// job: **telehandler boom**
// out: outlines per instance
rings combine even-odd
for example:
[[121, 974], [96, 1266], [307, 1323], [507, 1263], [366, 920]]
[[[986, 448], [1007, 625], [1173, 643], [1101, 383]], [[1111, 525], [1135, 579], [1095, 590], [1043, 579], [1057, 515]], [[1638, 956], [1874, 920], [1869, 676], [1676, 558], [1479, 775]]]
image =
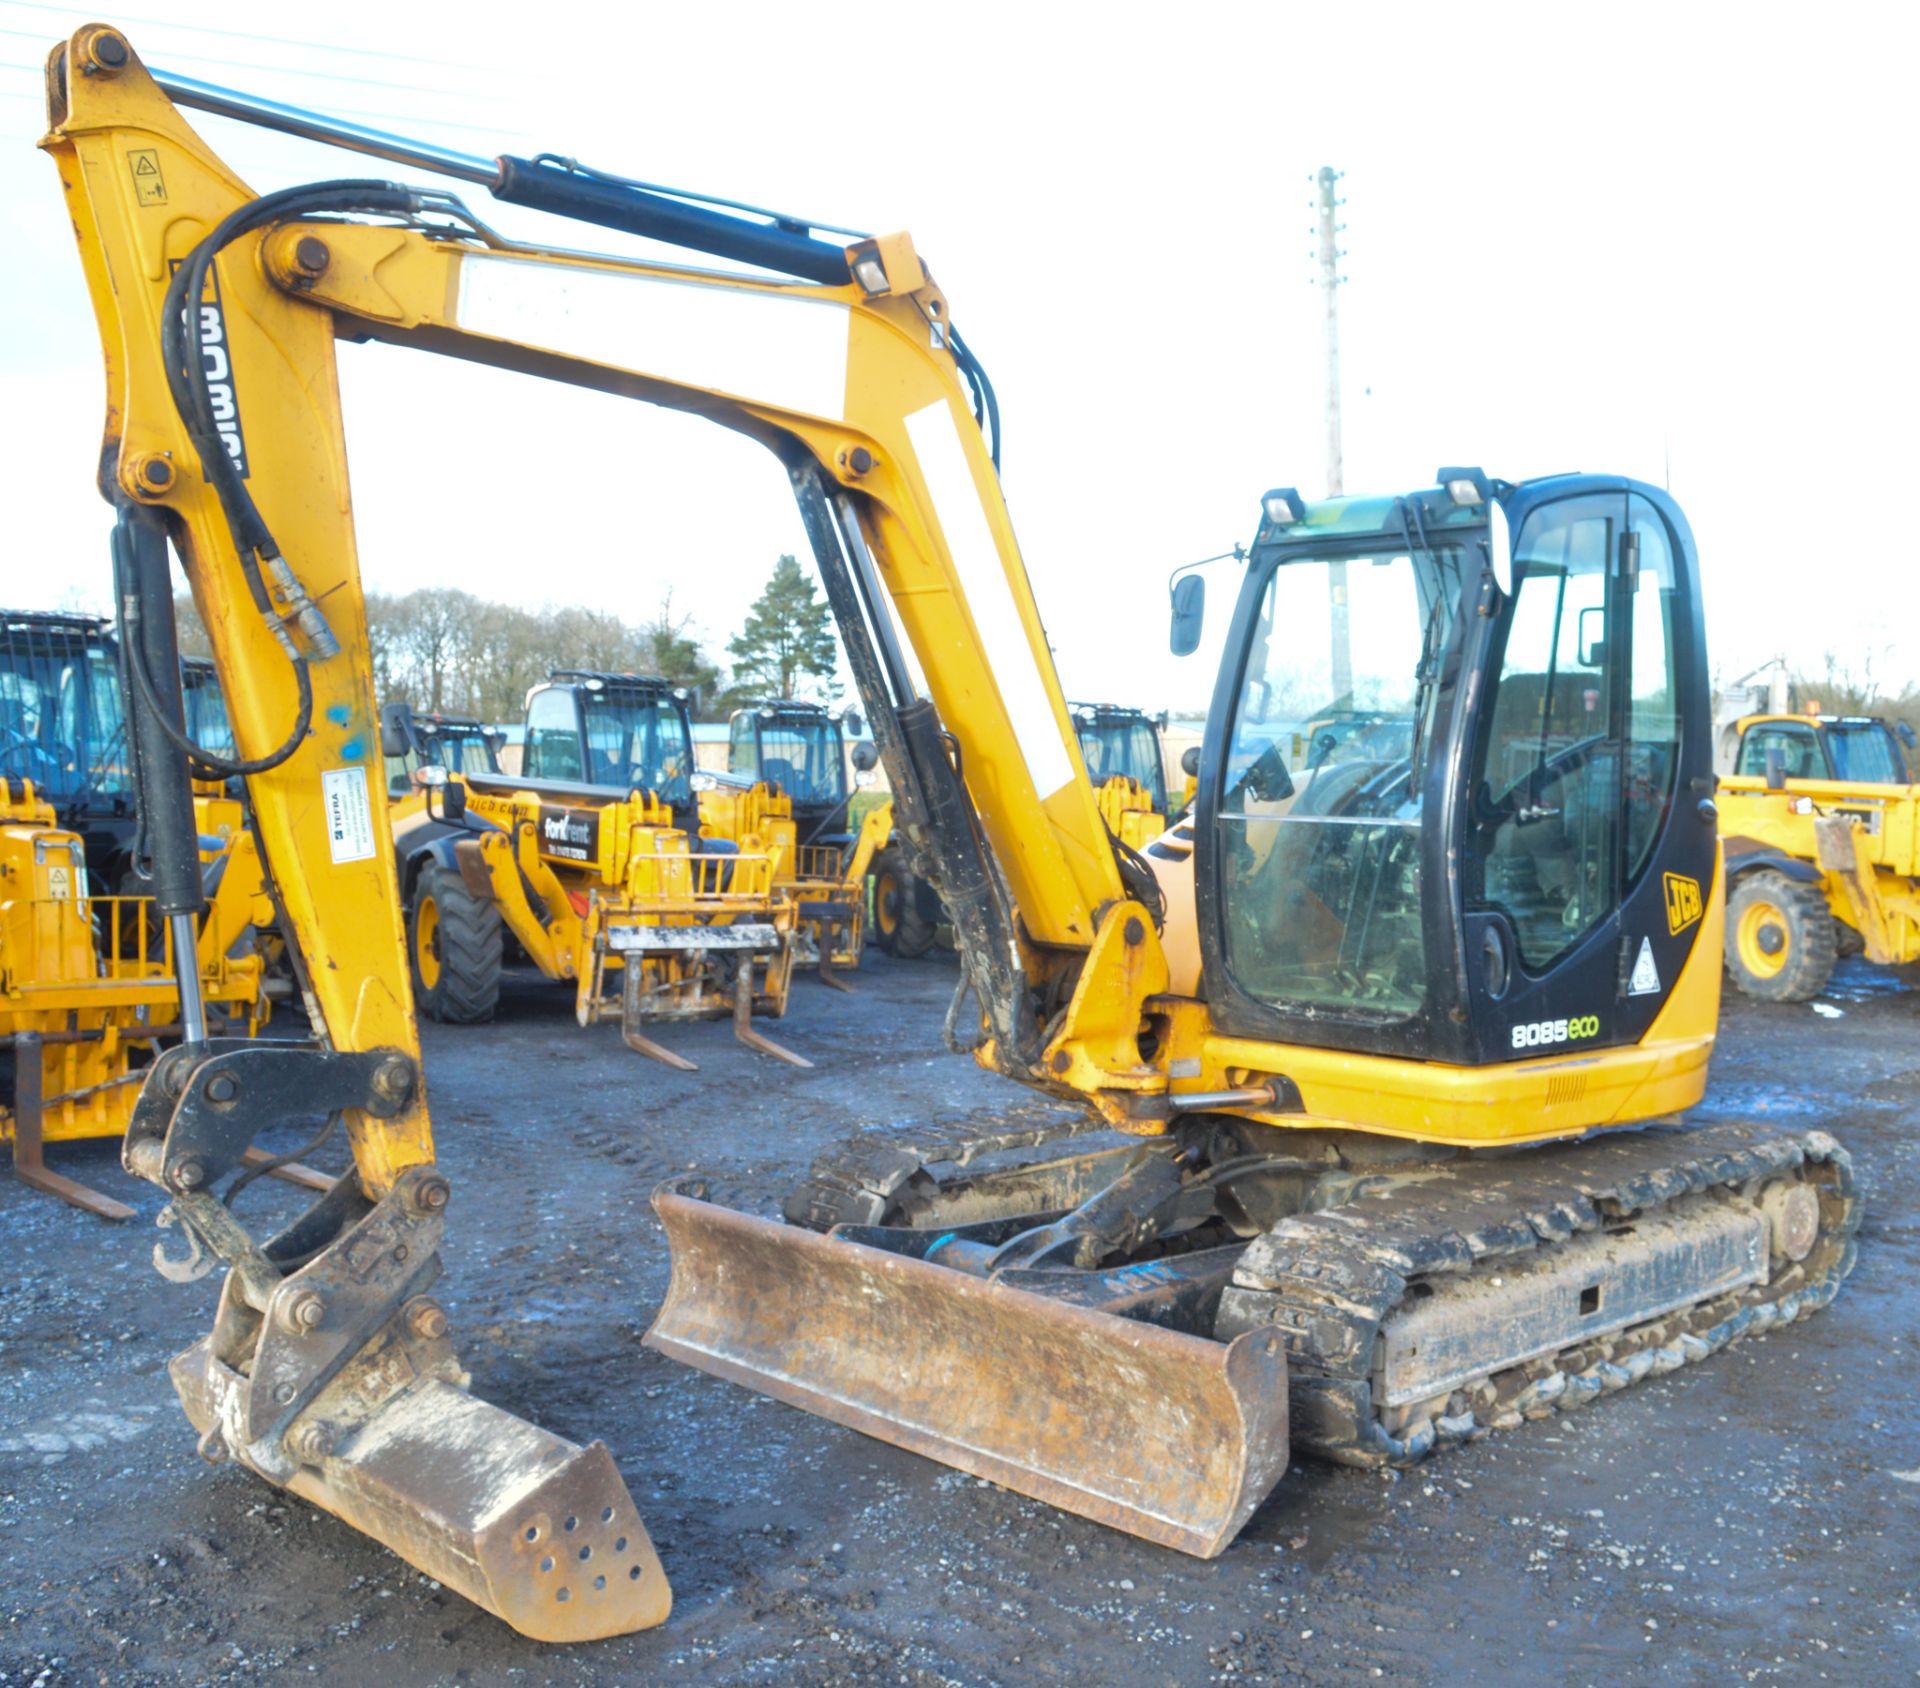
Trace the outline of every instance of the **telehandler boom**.
[[[1397, 500], [1268, 498], [1221, 668], [1192, 841], [1149, 870], [1113, 845], [1084, 766], [999, 489], [994, 394], [908, 236], [837, 240], [546, 159], [469, 160], [147, 72], [117, 31], [88, 25], [49, 60], [51, 135], [103, 336], [112, 419], [101, 467], [122, 553], [150, 583], [176, 541], [228, 686], [260, 833], [322, 1032], [312, 1051], [186, 1046], [156, 1064], [126, 1154], [229, 1273], [213, 1335], [174, 1362], [175, 1384], [209, 1448], [331, 1509], [532, 1634], [582, 1638], [659, 1620], [666, 1590], [614, 1465], [471, 1399], [429, 1288], [449, 1185], [433, 1166], [387, 829], [367, 793], [378, 745], [331, 347], [337, 334], [436, 351], [690, 411], [761, 441], [786, 467], [905, 828], [957, 927], [984, 1065], [1090, 1109], [1137, 1144], [923, 1131], [830, 1155], [783, 1225], [663, 1190], [674, 1283], [649, 1339], [672, 1355], [1175, 1547], [1218, 1552], [1286, 1465], [1289, 1432], [1337, 1457], [1392, 1461], [1602, 1393], [1824, 1304], [1851, 1263], [1856, 1212], [1845, 1153], [1824, 1133], [1731, 1124], [1481, 1155], [1669, 1117], [1700, 1097], [1717, 1007], [1720, 910], [1697, 574], [1685, 521], [1659, 490], [1597, 476], [1497, 487], [1470, 470]], [[760, 267], [750, 275], [509, 245], [451, 195], [356, 179], [252, 197], [179, 117], [175, 98], [441, 171], [530, 205]], [[263, 1248], [206, 1191], [290, 1098], [343, 1112], [359, 1175]], [[167, 597], [155, 584], [131, 596], [141, 627], [165, 626]], [[1311, 751], [1290, 765], [1287, 734], [1311, 725]]]

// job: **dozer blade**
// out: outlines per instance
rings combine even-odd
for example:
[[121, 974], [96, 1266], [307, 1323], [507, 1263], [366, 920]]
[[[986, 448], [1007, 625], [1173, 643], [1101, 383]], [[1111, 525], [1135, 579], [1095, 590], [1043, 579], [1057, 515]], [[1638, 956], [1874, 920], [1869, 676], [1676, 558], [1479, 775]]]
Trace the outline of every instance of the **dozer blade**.
[[1257, 1329], [1226, 1345], [1098, 1311], [831, 1236], [772, 1222], [663, 1189], [652, 1198], [671, 1242], [672, 1272], [668, 1295], [645, 1340], [672, 1358], [1067, 1510], [1198, 1557], [1224, 1550], [1286, 1468], [1289, 1448], [1285, 1355], [1276, 1333]]
[[[393, 1395], [337, 1446], [310, 1447], [283, 1477], [247, 1464], [352, 1526], [532, 1639], [549, 1643], [595, 1640], [656, 1626], [666, 1619], [672, 1603], [667, 1579], [618, 1470], [603, 1443], [581, 1448], [441, 1380], [428, 1378]], [[219, 1450], [220, 1399], [243, 1382], [216, 1360], [204, 1341], [175, 1358], [169, 1370], [184, 1406], [209, 1453]]]

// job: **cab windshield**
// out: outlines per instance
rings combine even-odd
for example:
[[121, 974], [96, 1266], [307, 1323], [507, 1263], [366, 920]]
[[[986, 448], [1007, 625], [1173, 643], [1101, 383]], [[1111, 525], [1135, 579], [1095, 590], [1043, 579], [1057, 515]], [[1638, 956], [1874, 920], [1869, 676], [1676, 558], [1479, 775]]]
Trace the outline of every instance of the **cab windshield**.
[[805, 805], [838, 803], [846, 796], [845, 771], [838, 725], [823, 718], [776, 717], [759, 721], [759, 779], [777, 785], [793, 802]]
[[617, 691], [610, 688], [581, 693], [586, 732], [589, 768], [586, 778], [589, 784], [651, 790], [672, 807], [691, 803], [691, 740], [686, 721], [674, 698]]
[[1428, 550], [1283, 558], [1265, 585], [1235, 710], [1218, 819], [1227, 966], [1243, 991], [1282, 1010], [1342, 1009], [1401, 1017], [1420, 1011], [1426, 996], [1428, 966], [1421, 910], [1421, 790], [1429, 757], [1440, 659], [1450, 637], [1460, 593], [1464, 553], [1457, 541]]
[[61, 808], [129, 794], [131, 785], [117, 677], [111, 654], [83, 636], [62, 630], [34, 631], [12, 638], [0, 656], [0, 776], [31, 780], [42, 795]]
[[1078, 736], [1089, 776], [1096, 787], [1115, 777], [1127, 777], [1149, 791], [1156, 809], [1165, 812], [1166, 796], [1158, 735], [1149, 721], [1139, 719], [1101, 722], [1097, 720], [1080, 722]]
[[1904, 760], [1890, 731], [1878, 721], [1829, 723], [1825, 729], [1826, 746], [1835, 779], [1865, 784], [1907, 784], [1908, 776]]

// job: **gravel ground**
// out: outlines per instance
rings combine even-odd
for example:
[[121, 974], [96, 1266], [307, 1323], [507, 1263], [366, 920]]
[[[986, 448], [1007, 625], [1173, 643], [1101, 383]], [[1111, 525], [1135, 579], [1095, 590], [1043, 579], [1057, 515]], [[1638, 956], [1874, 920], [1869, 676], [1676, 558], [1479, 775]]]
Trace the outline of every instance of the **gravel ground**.
[[[1765, 1113], [1833, 1129], [1851, 1149], [1868, 1191], [1859, 1268], [1822, 1315], [1569, 1417], [1484, 1441], [1399, 1478], [1299, 1463], [1222, 1558], [1203, 1564], [1073, 1518], [672, 1364], [638, 1345], [666, 1278], [666, 1249], [646, 1196], [661, 1177], [697, 1168], [720, 1200], [770, 1213], [820, 1146], [862, 1125], [1013, 1103], [1012, 1087], [936, 1050], [954, 964], [874, 959], [849, 998], [802, 980], [780, 1037], [818, 1063], [806, 1074], [743, 1053], [720, 1024], [667, 1033], [704, 1071], [674, 1073], [625, 1052], [614, 1028], [575, 1029], [568, 992], [514, 980], [495, 1027], [426, 1029], [442, 1163], [454, 1182], [443, 1296], [479, 1393], [564, 1435], [611, 1445], [674, 1583], [674, 1617], [652, 1633], [567, 1650], [536, 1647], [317, 1510], [232, 1469], [202, 1466], [163, 1368], [211, 1319], [212, 1285], [167, 1285], [150, 1269], [151, 1229], [104, 1224], [0, 1177], [0, 1686], [203, 1682], [892, 1684], [1505, 1681], [1880, 1684], [1920, 1680], [1920, 1454], [1911, 1419], [1920, 1349], [1920, 1000], [1913, 981], [1845, 963], [1819, 1011], [1728, 1002], [1705, 1117]], [[154, 1215], [159, 1193], [124, 1177], [105, 1146], [59, 1152], [59, 1164]], [[271, 1182], [245, 1197], [257, 1221], [299, 1199]]]

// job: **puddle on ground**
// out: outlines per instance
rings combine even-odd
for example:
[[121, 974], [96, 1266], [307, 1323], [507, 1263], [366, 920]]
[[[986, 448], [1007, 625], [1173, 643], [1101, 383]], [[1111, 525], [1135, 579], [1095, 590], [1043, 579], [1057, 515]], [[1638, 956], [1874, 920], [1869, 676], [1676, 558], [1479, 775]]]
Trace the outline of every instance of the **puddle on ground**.
[[1822, 1000], [1841, 1003], [1861, 1002], [1914, 993], [1920, 986], [1914, 975], [1916, 969], [1884, 967], [1856, 958], [1839, 963], [1821, 995]]

